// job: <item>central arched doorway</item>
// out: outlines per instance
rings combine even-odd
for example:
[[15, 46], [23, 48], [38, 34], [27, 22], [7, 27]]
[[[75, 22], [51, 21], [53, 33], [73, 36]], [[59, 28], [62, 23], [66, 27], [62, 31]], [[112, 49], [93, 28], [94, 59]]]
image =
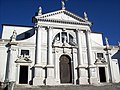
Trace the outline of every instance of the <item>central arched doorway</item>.
[[72, 75], [71, 62], [71, 58], [67, 55], [62, 55], [60, 58], [60, 82], [63, 83], [72, 83]]

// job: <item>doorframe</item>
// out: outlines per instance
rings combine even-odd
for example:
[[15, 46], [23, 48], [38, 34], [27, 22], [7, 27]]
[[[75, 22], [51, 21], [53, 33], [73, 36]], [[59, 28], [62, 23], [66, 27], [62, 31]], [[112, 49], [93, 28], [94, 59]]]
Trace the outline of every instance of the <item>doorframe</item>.
[[[66, 54], [61, 54], [59, 57], [59, 76], [60, 84], [74, 84], [74, 69], [73, 71], [74, 67], [74, 64], [72, 59], [74, 59], [70, 56], [72, 55]], [[72, 82], [70, 83], [61, 83], [60, 76], [60, 60], [61, 56], [64, 56], [62, 55], [68, 56], [70, 58], [71, 68], [71, 76]]]
[[20, 71], [20, 66], [28, 66], [28, 83], [26, 84], [30, 84], [29, 83], [32, 79], [32, 74], [30, 73], [34, 72], [29, 68], [33, 67], [29, 64], [27, 63], [21, 63], [23, 64], [19, 63], [17, 64], [16, 65], [16, 84], [20, 85], [19, 84], [21, 83], [19, 83]]
[[[97, 67], [97, 74], [98, 78], [97, 76], [98, 80], [98, 83], [107, 83], [108, 81], [108, 77], [107, 66], [105, 65], [101, 65]], [[106, 82], [100, 82], [100, 78], [99, 69], [100, 67], [104, 67], [105, 71]]]
[[[28, 79], [29, 73], [29, 66], [25, 65], [20, 65], [19, 72], [19, 84], [28, 84], [29, 82], [28, 83], [29, 79], [28, 81], [29, 77]], [[20, 79], [21, 69], [20, 71], [21, 67], [27, 67], [27, 83], [20, 83]]]

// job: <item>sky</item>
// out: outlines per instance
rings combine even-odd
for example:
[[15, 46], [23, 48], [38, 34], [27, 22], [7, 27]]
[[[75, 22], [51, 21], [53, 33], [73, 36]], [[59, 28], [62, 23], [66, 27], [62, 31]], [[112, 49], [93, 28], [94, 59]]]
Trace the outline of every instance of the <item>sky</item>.
[[[120, 0], [66, 0], [65, 4], [66, 10], [67, 10], [81, 17], [83, 17], [83, 13], [86, 12], [87, 12], [89, 20], [90, 21], [94, 24], [91, 26], [91, 30], [94, 32], [102, 32], [103, 34], [103, 41], [105, 37], [107, 37], [109, 41], [109, 44], [113, 45], [117, 45], [118, 41], [120, 41]], [[61, 9], [61, 0], [0, 0], [0, 33], [2, 33], [2, 24], [9, 24], [20, 25], [31, 26], [35, 25], [32, 22], [32, 18], [38, 10], [38, 9], [41, 5], [43, 13], [46, 13], [56, 11]]]

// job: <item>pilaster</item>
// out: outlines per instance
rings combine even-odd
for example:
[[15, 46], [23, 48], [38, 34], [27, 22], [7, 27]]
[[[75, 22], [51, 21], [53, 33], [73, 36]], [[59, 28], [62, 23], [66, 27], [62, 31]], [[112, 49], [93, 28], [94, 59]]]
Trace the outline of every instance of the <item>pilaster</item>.
[[52, 48], [52, 32], [53, 28], [52, 27], [48, 27], [48, 54], [47, 52], [48, 56], [47, 54], [47, 60], [46, 73], [47, 77], [46, 75], [46, 80], [45, 81], [46, 85], [56, 85], [57, 83], [57, 81], [55, 79], [54, 70], [55, 72], [53, 59]]
[[36, 29], [36, 64], [39, 64], [40, 66], [41, 62], [41, 34], [42, 26], [38, 26]]
[[76, 33], [78, 46], [77, 52], [78, 51], [77, 55], [78, 59], [78, 69], [79, 75], [78, 73], [79, 76], [78, 81], [79, 79], [79, 84], [86, 84], [87, 82], [87, 78], [83, 77], [82, 76], [81, 74], [83, 69], [85, 69], [84, 65], [83, 67], [83, 62], [82, 49], [82, 39], [81, 41], [82, 34], [82, 30], [78, 29]]
[[88, 77], [89, 79], [88, 80], [89, 84], [94, 84], [92, 83], [96, 82], [97, 79], [96, 78], [92, 76], [92, 70], [96, 68], [95, 67], [92, 62], [92, 50], [91, 39], [91, 35], [90, 37], [91, 31], [90, 30], [86, 30], [85, 34], [86, 32], [86, 39], [87, 49], [88, 63]]
[[7, 57], [6, 68], [6, 73], [5, 80], [6, 84], [8, 82], [15, 82], [16, 80], [16, 75], [15, 77], [16, 73], [16, 67], [14, 61], [15, 63], [15, 57], [16, 59], [15, 55], [16, 57], [16, 44], [17, 46], [16, 38], [13, 42], [12, 39], [8, 44], [8, 49], [7, 53], [8, 53]]
[[104, 49], [106, 51], [106, 55], [108, 63], [108, 67], [109, 77], [109, 82], [114, 83], [115, 82], [114, 78], [114, 74], [112, 74], [113, 70], [112, 62], [111, 57], [111, 52], [110, 54], [111, 48], [109, 46]]
[[79, 66], [83, 64], [82, 49], [82, 44], [81, 41], [82, 43], [81, 39], [81, 35], [82, 31], [81, 30], [77, 30], [77, 37], [78, 49], [78, 60]]
[[38, 85], [42, 85], [46, 84], [44, 83], [45, 77], [44, 69], [43, 68], [45, 67], [42, 66], [41, 59], [41, 31], [42, 33], [41, 29], [42, 31], [42, 26], [38, 26], [37, 28], [36, 26], [36, 54], [35, 61], [34, 72], [33, 85], [37, 86]]

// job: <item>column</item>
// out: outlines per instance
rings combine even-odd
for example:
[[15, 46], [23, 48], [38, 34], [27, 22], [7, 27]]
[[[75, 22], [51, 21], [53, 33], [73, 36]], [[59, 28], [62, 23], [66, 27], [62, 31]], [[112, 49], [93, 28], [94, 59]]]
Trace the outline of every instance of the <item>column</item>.
[[41, 28], [43, 27], [39, 26], [38, 27], [36, 30], [36, 64], [41, 64]]
[[48, 30], [48, 65], [53, 65], [53, 60], [52, 55], [53, 57], [52, 52], [52, 29], [51, 26]]
[[69, 33], [67, 33], [67, 43], [71, 42], [69, 40]]
[[60, 32], [60, 43], [62, 43], [62, 32]]
[[78, 48], [78, 58], [79, 62], [78, 60], [79, 65], [82, 65], [83, 63], [82, 50], [81, 35], [81, 32], [83, 31], [77, 30], [77, 36]]
[[91, 40], [89, 39], [91, 39], [90, 35], [90, 31], [88, 30], [86, 30], [86, 39], [87, 49], [88, 63], [88, 76], [89, 80], [88, 80], [90, 85], [91, 83], [92, 85], [92, 77], [91, 79], [92, 75], [92, 71], [91, 73], [92, 66], [91, 68], [92, 62], [92, 55], [91, 44]]
[[[13, 87], [15, 82], [16, 82], [16, 64], [15, 66], [16, 53], [15, 55], [16, 51], [15, 53], [16, 50], [13, 45], [18, 45], [16, 43], [12, 42], [11, 43], [10, 41], [9, 46], [7, 53], [8, 51], [7, 60], [6, 65], [7, 63], [6, 68], [5, 84], [8, 86], [8, 90], [9, 89]], [[11, 86], [11, 87], [10, 88], [10, 86]]]
[[82, 33], [83, 31], [79, 29], [78, 31], [77, 29], [77, 37], [78, 49], [77, 50], [78, 52], [77, 56], [79, 61], [78, 62], [79, 65], [78, 66], [79, 78], [78, 77], [79, 81], [79, 84], [87, 84], [88, 82], [88, 78], [83, 76], [82, 75], [83, 70], [87, 70], [84, 68], [86, 68], [83, 64], [83, 58], [82, 54], [83, 56], [82, 51], [82, 38], [81, 40], [82, 36]]
[[48, 50], [47, 55], [48, 53], [47, 57], [47, 61], [46, 72], [46, 77], [45, 84], [48, 85], [56, 85], [58, 83], [56, 79], [55, 81], [55, 77], [54, 73], [55, 75], [54, 64], [53, 60], [52, 56], [53, 58], [52, 47], [52, 39], [53, 41], [52, 36], [52, 32], [53, 28], [51, 27], [49, 27], [48, 30], [48, 44], [47, 44], [48, 46]]
[[109, 82], [114, 83], [114, 74], [111, 73], [113, 73], [113, 69], [111, 57], [111, 52], [110, 54], [111, 49], [108, 42], [108, 39], [105, 37], [106, 48], [104, 49], [106, 52], [106, 53], [108, 64], [109, 77]]
[[14, 64], [13, 61], [14, 63], [13, 58], [13, 54], [12, 56], [13, 53], [13, 49], [12, 51], [11, 46], [8, 51], [9, 56], [8, 65], [8, 80], [9, 82], [13, 81], [13, 76], [12, 75], [14, 67], [13, 68]]
[[115, 82], [114, 77], [113, 71], [114, 73], [112, 63], [110, 50], [112, 49], [108, 48], [105, 48], [107, 58], [108, 64], [109, 77], [109, 82], [114, 83]]
[[44, 85], [45, 75], [43, 67], [41, 61], [41, 38], [42, 26], [38, 26], [36, 29], [36, 52], [35, 61], [34, 72], [33, 85], [37, 86], [38, 85]]
[[91, 65], [92, 65], [92, 61], [91, 63], [92, 59], [92, 55], [91, 44], [91, 40], [89, 39], [91, 39], [90, 35], [90, 31], [87, 30], [86, 33], [86, 40], [87, 44], [86, 42], [87, 46], [88, 58], [88, 64]]

